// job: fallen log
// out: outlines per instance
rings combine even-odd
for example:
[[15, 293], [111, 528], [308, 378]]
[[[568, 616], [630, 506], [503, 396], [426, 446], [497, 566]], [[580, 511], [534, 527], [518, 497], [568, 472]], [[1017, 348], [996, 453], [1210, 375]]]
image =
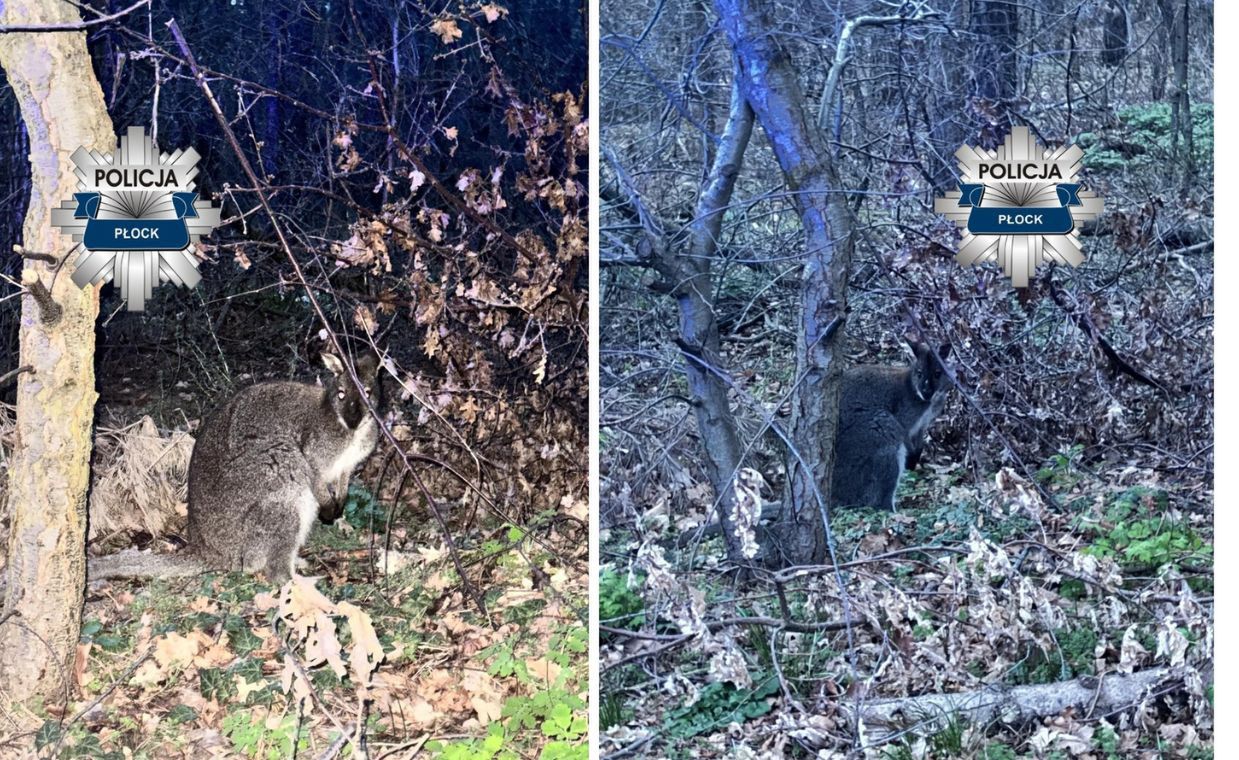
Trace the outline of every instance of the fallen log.
[[979, 690], [869, 701], [858, 704], [846, 700], [838, 706], [851, 723], [857, 716], [862, 746], [871, 747], [909, 733], [932, 734], [944, 729], [951, 720], [964, 720], [977, 726], [997, 722], [1020, 724], [1075, 709], [1078, 719], [1099, 718], [1134, 707], [1154, 695], [1185, 690], [1197, 695], [1212, 682], [1212, 662], [1197, 669], [1183, 666], [1154, 668], [1129, 674], [1107, 674], [1101, 677], [1083, 676], [1069, 681], [1023, 686], [994, 686]]

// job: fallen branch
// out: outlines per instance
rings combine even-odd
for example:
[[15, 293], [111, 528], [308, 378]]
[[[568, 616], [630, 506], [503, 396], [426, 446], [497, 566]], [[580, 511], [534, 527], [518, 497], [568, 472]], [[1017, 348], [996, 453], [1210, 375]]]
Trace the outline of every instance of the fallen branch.
[[1100, 717], [1132, 708], [1160, 692], [1181, 691], [1188, 685], [1194, 691], [1212, 683], [1213, 668], [1211, 661], [1198, 670], [1180, 667], [1154, 668], [1130, 674], [1109, 674], [1101, 677], [1087, 676], [1064, 682], [1012, 687], [997, 686], [975, 691], [926, 695], [857, 703], [840, 701], [838, 708], [850, 718], [858, 718], [863, 746], [876, 746], [909, 732], [932, 733], [943, 729], [950, 720], [961, 718], [972, 724], [983, 725], [997, 721], [1018, 724], [1061, 713], [1073, 707], [1081, 717]]
[[[849, 625], [847, 621], [826, 621], [815, 623], [801, 623], [770, 617], [759, 616], [757, 617], [737, 617], [708, 621], [704, 624], [707, 631], [714, 632], [729, 627], [752, 626], [772, 628], [795, 633], [813, 633], [830, 632], [846, 630]], [[600, 630], [615, 635], [638, 639], [664, 642], [654, 648], [632, 653], [619, 660], [601, 665], [601, 670], [605, 672], [637, 660], [658, 656], [698, 638], [699, 632], [679, 634], [651, 634], [603, 625], [599, 625]]]
[[1102, 351], [1109, 361], [1112, 374], [1123, 373], [1141, 383], [1160, 390], [1168, 395], [1173, 395], [1163, 384], [1145, 374], [1121, 357], [1097, 327], [1086, 310], [1074, 310], [1066, 301], [1064, 294], [1056, 286], [1051, 272], [1047, 277], [1051, 298], [1072, 320], [1082, 332], [1092, 340]]

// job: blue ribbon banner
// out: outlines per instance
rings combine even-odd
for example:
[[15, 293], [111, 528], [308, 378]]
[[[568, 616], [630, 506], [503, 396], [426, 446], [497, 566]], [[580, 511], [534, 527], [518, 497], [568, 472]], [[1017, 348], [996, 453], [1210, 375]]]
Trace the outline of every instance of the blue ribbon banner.
[[1057, 184], [1056, 190], [1060, 207], [980, 207], [985, 188], [984, 184], [971, 184], [959, 183], [961, 194], [959, 206], [972, 207], [968, 222], [968, 231], [975, 235], [1026, 235], [1030, 234], [1061, 235], [1069, 233], [1075, 226], [1069, 207], [1083, 205], [1078, 196], [1081, 185], [1077, 184]]
[[88, 219], [83, 238], [83, 246], [89, 250], [134, 251], [172, 251], [185, 249], [190, 243], [189, 232], [183, 219], [199, 217], [194, 205], [198, 195], [196, 192], [172, 192], [173, 206], [177, 216], [173, 219], [97, 219], [101, 198], [98, 192], [74, 193], [77, 206], [74, 212], [74, 219]]

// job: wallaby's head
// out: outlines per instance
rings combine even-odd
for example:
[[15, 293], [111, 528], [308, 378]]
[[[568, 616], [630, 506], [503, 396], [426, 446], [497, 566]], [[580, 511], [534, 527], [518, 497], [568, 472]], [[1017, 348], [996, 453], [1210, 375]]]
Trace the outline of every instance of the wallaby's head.
[[909, 340], [915, 356], [911, 369], [910, 379], [913, 391], [921, 402], [930, 403], [935, 402], [939, 405], [944, 403], [950, 383], [945, 374], [944, 364], [950, 353], [952, 347], [948, 344], [941, 345], [936, 352], [927, 344], [917, 341]]
[[322, 360], [332, 377], [325, 385], [324, 401], [349, 429], [356, 429], [368, 415], [366, 398], [378, 409], [382, 403], [382, 388], [379, 376], [379, 360], [373, 353], [367, 352], [355, 360], [354, 367], [357, 375], [365, 391], [365, 398], [362, 397], [340, 358], [331, 353], [323, 353]]

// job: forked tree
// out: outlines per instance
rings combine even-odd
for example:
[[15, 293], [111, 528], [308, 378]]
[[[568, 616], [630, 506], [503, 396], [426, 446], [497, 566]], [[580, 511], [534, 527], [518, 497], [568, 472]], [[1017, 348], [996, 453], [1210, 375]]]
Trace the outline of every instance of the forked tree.
[[788, 430], [772, 418], [766, 421], [787, 454], [788, 483], [779, 522], [764, 534], [764, 562], [776, 566], [820, 564], [829, 558], [828, 517], [841, 366], [835, 351], [847, 306], [847, 284], [854, 250], [854, 222], [829, 136], [831, 104], [843, 95], [842, 79], [856, 34], [868, 27], [930, 24], [941, 16], [922, 4], [909, 4], [894, 16], [855, 16], [842, 27], [815, 116], [789, 55], [783, 50], [762, 3], [751, 0], [716, 0], [714, 4], [735, 63], [728, 115], [690, 221], [679, 230], [650, 210], [616, 154], [607, 154], [620, 192], [608, 198], [643, 231], [635, 260], [607, 262], [647, 266], [662, 275], [654, 287], [677, 299], [680, 326], [678, 340], [730, 561], [747, 562], [734, 522], [747, 520], [736, 512], [738, 483], [744, 448], [730, 405], [731, 377], [722, 362], [711, 260], [719, 256], [718, 237], [754, 124], [760, 125], [772, 147], [801, 224], [804, 254], [800, 277], [796, 383], [791, 396], [792, 416]]

